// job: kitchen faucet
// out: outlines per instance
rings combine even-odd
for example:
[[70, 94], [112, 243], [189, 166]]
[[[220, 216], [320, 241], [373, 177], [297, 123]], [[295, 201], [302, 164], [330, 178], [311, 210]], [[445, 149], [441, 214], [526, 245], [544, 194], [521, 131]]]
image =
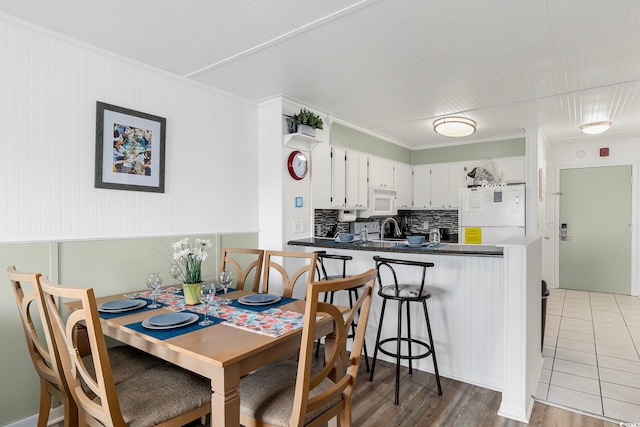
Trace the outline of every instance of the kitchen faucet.
[[380, 232], [381, 234], [381, 240], [384, 240], [384, 234], [386, 223], [391, 220], [394, 224], [395, 228], [395, 234], [398, 236], [402, 235], [398, 224], [396, 220], [392, 217], [387, 217], [382, 223]]

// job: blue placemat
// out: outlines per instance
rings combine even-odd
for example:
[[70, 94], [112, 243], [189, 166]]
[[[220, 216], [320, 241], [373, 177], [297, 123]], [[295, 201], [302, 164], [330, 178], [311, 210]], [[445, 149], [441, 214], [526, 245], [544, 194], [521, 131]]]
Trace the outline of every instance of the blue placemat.
[[200, 326], [198, 323], [204, 319], [204, 315], [203, 315], [189, 311], [187, 312], [197, 314], [199, 318], [198, 321], [187, 326], [173, 329], [148, 329], [142, 326], [142, 322], [136, 322], [125, 326], [131, 329], [140, 332], [160, 340], [164, 340], [178, 336], [187, 333], [199, 330], [223, 322], [223, 320], [209, 315], [209, 318], [213, 323], [207, 326]]
[[250, 305], [246, 305], [239, 303], [237, 299], [231, 300], [230, 306], [241, 309], [248, 310], [256, 312], [260, 312], [283, 305], [296, 301], [297, 300], [293, 298], [283, 297], [277, 302], [272, 304], [264, 305], [256, 305], [258, 306]]
[[[134, 299], [142, 300], [146, 301], [147, 305], [134, 310], [130, 310], [122, 312], [116, 313], [99, 312], [99, 316], [104, 319], [111, 319], [131, 314], [140, 312], [145, 311], [155, 310], [156, 308], [151, 309], [147, 307], [154, 302], [150, 299], [142, 298], [139, 297]], [[160, 307], [164, 307], [164, 304], [159, 302], [155, 302]]]

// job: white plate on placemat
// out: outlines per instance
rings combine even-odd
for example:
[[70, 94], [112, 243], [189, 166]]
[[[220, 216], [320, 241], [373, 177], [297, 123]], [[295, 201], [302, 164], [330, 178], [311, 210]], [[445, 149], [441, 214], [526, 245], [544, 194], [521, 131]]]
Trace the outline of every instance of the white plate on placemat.
[[250, 295], [247, 295], [239, 298], [238, 301], [240, 304], [249, 305], [266, 305], [275, 303], [281, 300], [281, 297], [276, 295], [270, 294], [254, 294]]
[[98, 311], [106, 313], [118, 313], [127, 311], [132, 310], [143, 307], [147, 304], [145, 300], [131, 299], [127, 299], [125, 300], [117, 300], [104, 303], [98, 306]]
[[199, 319], [199, 315], [192, 313], [173, 313], [169, 314], [165, 314], [152, 317], [143, 321], [142, 322], [142, 326], [148, 329], [170, 329], [177, 328], [189, 325], [195, 322]]

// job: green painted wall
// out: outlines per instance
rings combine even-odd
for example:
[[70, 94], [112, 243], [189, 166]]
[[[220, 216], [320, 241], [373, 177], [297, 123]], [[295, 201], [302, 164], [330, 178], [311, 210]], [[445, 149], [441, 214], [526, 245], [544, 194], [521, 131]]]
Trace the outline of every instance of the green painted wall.
[[478, 160], [487, 157], [497, 158], [525, 156], [525, 138], [512, 139], [480, 143], [433, 148], [413, 151], [413, 165], [454, 162], [472, 160]]
[[499, 158], [525, 156], [525, 138], [520, 138], [504, 140], [419, 150], [411, 150], [338, 123], [331, 123], [330, 144], [362, 152], [408, 164], [416, 165], [453, 162], [482, 159], [486, 157]]
[[[0, 389], [0, 427], [38, 413], [39, 382], [29, 356], [12, 290], [4, 269], [13, 264], [20, 271], [41, 272], [57, 282], [77, 287], [93, 287], [98, 296], [144, 289], [146, 275], [150, 272], [160, 272], [164, 280], [163, 284], [171, 285], [174, 281], [168, 273], [172, 253], [171, 244], [183, 236], [172, 237], [78, 241], [70, 242], [0, 244], [0, 265], [3, 269], [0, 290], [0, 340], [3, 344], [3, 349], [0, 353], [0, 377], [3, 383], [12, 385]], [[213, 246], [209, 251], [209, 257], [203, 262], [203, 273], [207, 280], [214, 280], [219, 263], [220, 247], [258, 247], [258, 233], [203, 235], [199, 237], [212, 239]]]
[[404, 163], [411, 164], [412, 160], [412, 154], [411, 150], [343, 125], [335, 122], [331, 124], [330, 140], [330, 144], [366, 153]]

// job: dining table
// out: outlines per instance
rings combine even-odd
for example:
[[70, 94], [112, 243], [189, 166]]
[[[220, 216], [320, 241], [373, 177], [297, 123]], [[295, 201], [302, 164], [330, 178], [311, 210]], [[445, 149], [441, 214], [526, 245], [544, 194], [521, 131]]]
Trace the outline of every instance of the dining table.
[[[295, 354], [300, 347], [305, 304], [304, 300], [282, 297], [276, 304], [247, 306], [241, 305], [237, 301], [255, 293], [243, 290], [229, 290], [228, 297], [232, 302], [229, 306], [213, 302], [207, 316], [215, 322], [209, 326], [198, 326], [203, 317], [204, 305], [186, 306], [180, 288], [170, 287], [159, 291], [156, 298], [162, 307], [153, 309], [147, 308], [151, 301], [150, 291], [143, 291], [99, 297], [97, 301], [104, 335], [153, 355], [173, 364], [210, 379], [212, 392], [211, 409], [211, 426], [240, 426], [240, 395], [238, 390], [241, 378], [258, 368]], [[198, 315], [199, 320], [184, 327], [169, 329], [147, 329], [149, 319], [160, 314], [168, 314], [178, 312]], [[142, 307], [115, 313], [99, 309], [106, 303], [112, 303], [128, 299], [138, 299], [147, 303]], [[333, 328], [333, 323], [320, 313], [317, 319], [316, 337], [323, 336]], [[72, 311], [79, 307], [79, 302], [67, 302], [66, 307]]]

